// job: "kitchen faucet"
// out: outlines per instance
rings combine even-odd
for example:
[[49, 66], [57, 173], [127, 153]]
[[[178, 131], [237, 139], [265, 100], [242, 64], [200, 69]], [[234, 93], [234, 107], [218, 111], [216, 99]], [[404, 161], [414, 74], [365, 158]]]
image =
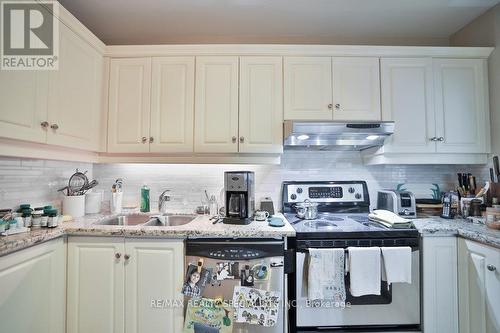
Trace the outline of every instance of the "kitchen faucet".
[[165, 214], [166, 212], [166, 202], [171, 200], [171, 197], [165, 193], [169, 192], [171, 191], [167, 189], [160, 194], [158, 204], [158, 209], [161, 214]]

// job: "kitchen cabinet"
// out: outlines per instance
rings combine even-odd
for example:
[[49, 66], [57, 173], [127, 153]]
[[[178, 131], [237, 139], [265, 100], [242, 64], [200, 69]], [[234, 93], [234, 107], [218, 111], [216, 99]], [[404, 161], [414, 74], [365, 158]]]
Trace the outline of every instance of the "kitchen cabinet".
[[155, 240], [91, 237], [68, 237], [68, 333], [121, 332], [147, 333], [154, 332], [181, 332], [183, 322], [183, 308], [174, 306], [154, 307], [152, 302], [182, 301], [181, 291], [184, 275], [184, 248], [182, 240]]
[[195, 121], [195, 152], [204, 153], [234, 153], [238, 152], [238, 71], [239, 59], [235, 56], [203, 56], [196, 58]]
[[239, 102], [239, 152], [246, 153], [282, 153], [283, 149], [283, 104], [282, 100], [283, 92], [282, 86], [283, 82], [282, 77], [282, 61], [281, 57], [240, 57]]
[[415, 153], [433, 153], [436, 149], [436, 142], [430, 139], [436, 137], [436, 130], [434, 106], [434, 87], [432, 58], [388, 58], [381, 59], [382, 121], [394, 121], [396, 125], [393, 135], [386, 139], [384, 146], [384, 152]]
[[458, 244], [458, 263], [459, 303], [460, 333], [491, 333], [500, 332], [500, 301], [499, 297], [500, 293], [500, 249], [495, 248], [472, 241], [463, 239], [459, 239]]
[[150, 105], [151, 81], [151, 58], [121, 58], [117, 59], [111, 59], [110, 66], [108, 130], [108, 152], [136, 153], [149, 152]]
[[50, 144], [93, 151], [97, 151], [99, 147], [101, 108], [103, 58], [96, 50], [63, 24], [60, 24], [60, 44], [59, 69], [50, 73], [48, 118], [49, 126], [47, 133], [47, 143]]
[[[182, 291], [184, 271], [184, 249], [182, 241], [155, 240], [125, 239], [125, 253], [130, 257], [125, 263], [125, 325], [127, 333], [174, 332], [182, 332], [184, 319], [183, 314], [184, 307], [178, 305], [183, 303]], [[171, 301], [174, 305], [161, 308], [155, 308], [151, 305], [153, 300], [166, 301]]]
[[4, 256], [0, 258], [0, 312], [1, 332], [27, 333], [65, 333], [66, 283], [66, 260], [65, 243], [62, 237], [48, 242]]
[[380, 92], [379, 59], [367, 57], [285, 57], [284, 74], [284, 118], [295, 120], [380, 120], [381, 116], [380, 109]]
[[366, 58], [356, 57], [333, 57], [332, 61], [333, 85], [333, 120], [361, 121], [381, 120], [380, 94], [380, 80], [379, 59], [367, 57]]
[[333, 115], [332, 94], [332, 62], [330, 57], [284, 57], [284, 120], [332, 120]]
[[48, 76], [48, 72], [44, 71], [2, 71], [0, 73], [0, 99], [1, 103], [0, 122], [0, 136], [9, 138], [36, 142], [45, 143], [47, 138], [47, 132], [42, 123], [47, 121]]
[[434, 68], [436, 107], [436, 135], [438, 139], [437, 152], [444, 153], [489, 153], [489, 114], [487, 86], [487, 76], [486, 61], [479, 59], [434, 59]]
[[181, 153], [193, 151], [194, 94], [194, 57], [161, 57], [152, 59], [152, 81], [151, 104], [150, 147], [150, 152], [168, 152]]
[[424, 333], [439, 333], [444, 332], [451, 333], [458, 332], [458, 314], [457, 261], [457, 238], [453, 236], [451, 237], [439, 237], [430, 236], [422, 238], [422, 250], [423, 254], [422, 265], [422, 274], [423, 326]]

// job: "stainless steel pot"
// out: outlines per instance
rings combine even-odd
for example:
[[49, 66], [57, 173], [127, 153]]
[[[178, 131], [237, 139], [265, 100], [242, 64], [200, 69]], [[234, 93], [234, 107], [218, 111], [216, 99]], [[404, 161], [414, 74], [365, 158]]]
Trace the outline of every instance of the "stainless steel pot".
[[296, 212], [298, 217], [302, 219], [309, 220], [316, 219], [318, 215], [318, 204], [310, 201], [311, 200], [307, 199], [304, 202], [296, 204]]

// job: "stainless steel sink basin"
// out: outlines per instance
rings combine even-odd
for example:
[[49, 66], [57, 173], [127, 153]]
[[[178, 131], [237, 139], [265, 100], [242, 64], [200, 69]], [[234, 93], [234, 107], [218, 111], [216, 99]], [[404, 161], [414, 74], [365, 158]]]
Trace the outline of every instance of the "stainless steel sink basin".
[[143, 224], [152, 218], [148, 215], [136, 214], [132, 214], [130, 215], [120, 215], [111, 218], [105, 219], [97, 223], [97, 224], [104, 225], [132, 225], [130, 226]]
[[[143, 224], [145, 226], [177, 226], [184, 225], [192, 221], [196, 218], [196, 215], [172, 214], [167, 214], [169, 215], [164, 215], [161, 220], [158, 218], [154, 217], [150, 219], [150, 220]], [[163, 224], [163, 219], [164, 217], [164, 222]]]

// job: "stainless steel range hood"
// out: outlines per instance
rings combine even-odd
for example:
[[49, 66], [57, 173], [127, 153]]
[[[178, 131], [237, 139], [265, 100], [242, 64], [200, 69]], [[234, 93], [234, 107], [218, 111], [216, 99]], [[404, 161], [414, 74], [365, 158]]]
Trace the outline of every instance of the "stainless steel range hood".
[[391, 121], [387, 122], [380, 121], [372, 122], [348, 122], [326, 121], [293, 121], [287, 120], [284, 124], [284, 150], [322, 150], [345, 151], [360, 151], [366, 149], [383, 145], [386, 138], [394, 133], [394, 122]]

